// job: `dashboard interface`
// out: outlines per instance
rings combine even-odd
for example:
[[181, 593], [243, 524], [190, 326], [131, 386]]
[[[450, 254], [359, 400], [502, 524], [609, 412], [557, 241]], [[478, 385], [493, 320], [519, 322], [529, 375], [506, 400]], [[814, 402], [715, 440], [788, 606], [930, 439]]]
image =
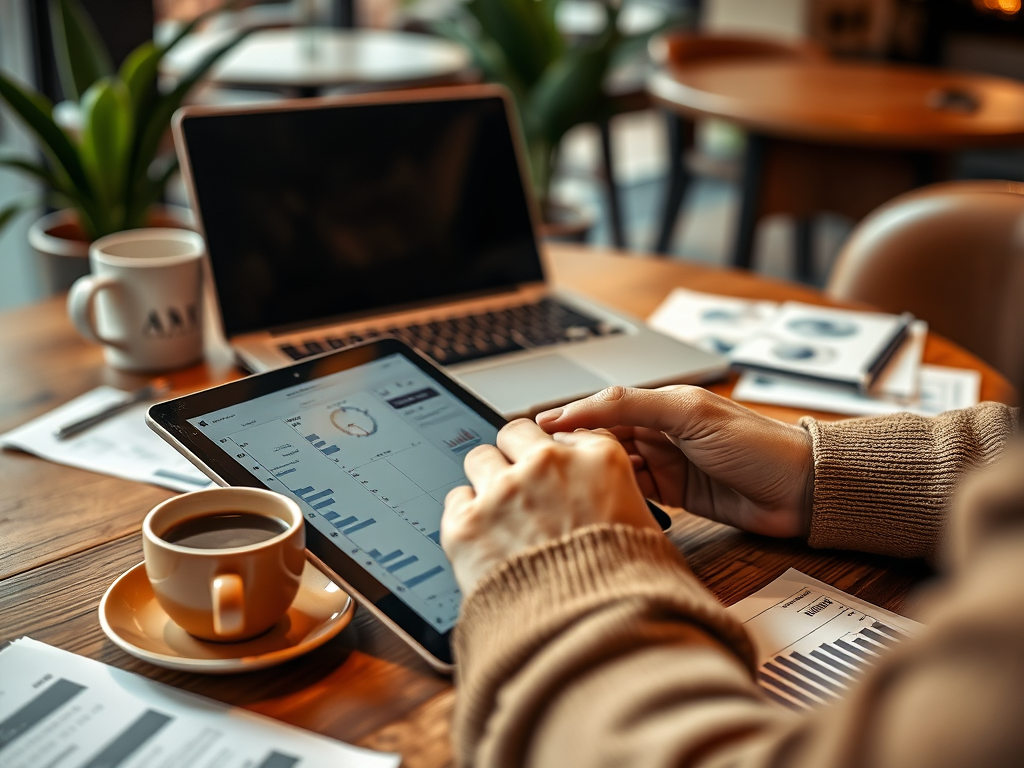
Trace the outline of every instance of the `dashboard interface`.
[[462, 469], [464, 455], [478, 443], [494, 443], [498, 430], [400, 354], [394, 354], [229, 407], [188, 418], [188, 422], [262, 483], [298, 501], [308, 522], [441, 634], [453, 628], [462, 597], [440, 543], [439, 525], [445, 496], [455, 486], [469, 484]]

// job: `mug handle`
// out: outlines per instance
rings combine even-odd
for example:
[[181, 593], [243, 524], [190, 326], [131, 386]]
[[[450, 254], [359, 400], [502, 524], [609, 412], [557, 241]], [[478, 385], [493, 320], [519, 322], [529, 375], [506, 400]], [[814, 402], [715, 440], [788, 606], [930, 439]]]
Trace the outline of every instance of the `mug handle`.
[[86, 339], [97, 343], [119, 347], [124, 345], [117, 340], [101, 337], [96, 327], [95, 314], [95, 300], [100, 291], [110, 289], [117, 285], [117, 280], [108, 276], [93, 276], [89, 275], [78, 279], [70, 289], [67, 302], [67, 309], [69, 316], [77, 331]]
[[241, 632], [244, 626], [244, 589], [241, 577], [235, 574], [220, 574], [213, 579], [211, 593], [214, 631], [217, 635], [226, 636], [235, 635]]

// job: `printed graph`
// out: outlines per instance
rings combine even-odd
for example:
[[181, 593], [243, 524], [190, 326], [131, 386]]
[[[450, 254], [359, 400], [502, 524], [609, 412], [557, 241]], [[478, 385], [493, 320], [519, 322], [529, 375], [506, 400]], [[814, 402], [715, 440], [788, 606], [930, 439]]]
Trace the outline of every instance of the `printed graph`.
[[758, 672], [758, 683], [768, 696], [779, 703], [794, 709], [809, 709], [821, 704], [837, 700], [862, 673], [876, 662], [882, 653], [906, 639], [908, 636], [878, 620], [871, 620], [871, 625], [855, 633], [848, 633], [830, 642], [822, 642], [813, 647], [778, 655], [763, 664]]

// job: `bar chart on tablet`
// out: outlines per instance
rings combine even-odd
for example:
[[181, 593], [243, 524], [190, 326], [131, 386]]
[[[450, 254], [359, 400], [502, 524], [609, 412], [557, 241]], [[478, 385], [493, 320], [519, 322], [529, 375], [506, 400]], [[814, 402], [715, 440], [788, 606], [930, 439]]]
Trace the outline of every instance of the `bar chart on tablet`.
[[307, 522], [327, 534], [339, 547], [436, 626], [448, 628], [457, 616], [461, 596], [440, 543], [440, 522], [445, 497], [452, 488], [467, 482], [461, 466], [466, 451], [480, 443], [489, 428], [492, 440], [497, 430], [442, 395], [422, 374], [394, 378], [371, 388], [330, 397], [330, 390], [312, 390], [307, 397], [295, 398], [293, 408], [261, 423], [247, 424], [227, 437], [235, 446], [235, 458], [270, 486], [294, 497], [305, 505]]
[[808, 709], [840, 699], [865, 671], [877, 664], [883, 656], [920, 632], [923, 627], [916, 622], [859, 600], [791, 569], [768, 586], [728, 609], [745, 625], [757, 649], [759, 666], [757, 680], [764, 693], [775, 702], [794, 709]]

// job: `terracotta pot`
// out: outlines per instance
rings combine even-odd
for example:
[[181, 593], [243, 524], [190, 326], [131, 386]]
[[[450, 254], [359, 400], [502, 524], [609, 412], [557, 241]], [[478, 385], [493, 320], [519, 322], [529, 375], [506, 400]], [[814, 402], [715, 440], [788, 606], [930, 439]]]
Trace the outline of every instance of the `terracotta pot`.
[[[90, 272], [88, 256], [90, 243], [79, 225], [76, 210], [66, 209], [45, 215], [31, 225], [28, 234], [29, 243], [38, 255], [42, 272], [44, 289], [51, 294], [66, 292], [78, 278]], [[194, 229], [194, 220], [190, 209], [178, 206], [154, 206], [147, 220], [147, 226]]]
[[594, 222], [592, 218], [581, 209], [574, 205], [549, 201], [544, 206], [542, 212], [543, 220], [540, 226], [540, 235], [543, 239], [565, 242], [583, 243], [587, 241]]

